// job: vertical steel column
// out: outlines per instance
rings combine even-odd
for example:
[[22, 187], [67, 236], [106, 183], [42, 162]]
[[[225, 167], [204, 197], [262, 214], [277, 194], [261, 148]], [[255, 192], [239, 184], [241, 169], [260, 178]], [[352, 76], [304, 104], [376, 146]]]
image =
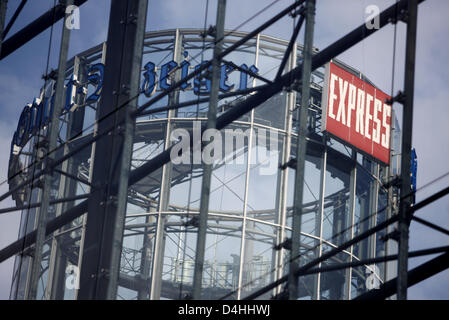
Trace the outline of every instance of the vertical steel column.
[[[371, 202], [370, 213], [373, 215], [370, 219], [370, 228], [375, 227], [377, 223], [378, 211], [379, 206], [378, 205], [379, 198], [380, 182], [380, 165], [377, 163], [373, 163], [374, 169], [374, 173], [372, 169], [373, 175], [377, 178], [374, 182], [371, 192]], [[376, 257], [376, 244], [377, 246], [376, 239], [379, 234], [374, 234], [369, 238], [371, 242], [370, 247], [370, 257]]]
[[[59, 246], [59, 241], [53, 236], [51, 247], [47, 285], [45, 293], [45, 299], [52, 299], [52, 292], [56, 292], [58, 287], [60, 288], [60, 282], [64, 280], [65, 268], [65, 264], [60, 261], [62, 257]], [[74, 111], [67, 114], [68, 122], [66, 132], [67, 140], [69, 140], [81, 131], [83, 127], [85, 107], [74, 110]], [[76, 196], [77, 181], [67, 177], [61, 173], [59, 181], [59, 187], [58, 194], [63, 195], [64, 198]], [[87, 74], [87, 67], [85, 59], [76, 55], [73, 64], [73, 72], [74, 80], [84, 84]], [[77, 176], [80, 163], [75, 156], [62, 162], [62, 171]], [[74, 201], [65, 203], [61, 203], [56, 206], [56, 216], [62, 215], [60, 214], [74, 205]], [[75, 98], [78, 105], [83, 104], [84, 96], [79, 94], [78, 89]], [[71, 151], [70, 144], [64, 146], [64, 156]]]
[[[81, 236], [78, 253], [79, 254], [78, 259], [78, 265], [79, 269], [82, 265], [82, 262], [84, 246], [85, 239], [87, 218], [87, 214], [84, 214], [82, 217]], [[88, 181], [91, 185], [93, 177], [94, 162], [96, 151], [96, 143], [98, 142], [93, 142], [91, 146], [90, 157], [90, 161], [88, 177]], [[96, 136], [98, 133], [98, 124], [99, 110], [97, 107], [97, 111], [95, 114], [95, 122], [92, 134], [92, 136]], [[106, 59], [107, 43], [103, 42], [102, 49], [101, 58], [101, 62], [104, 66], [106, 63]], [[78, 300], [79, 289], [78, 287], [74, 298]], [[96, 104], [98, 107], [101, 100], [101, 96], [99, 100]], [[89, 186], [89, 193], [91, 190], [91, 186]]]
[[[237, 293], [237, 300], [241, 300], [242, 288], [245, 284], [243, 279], [244, 267], [247, 263], [246, 261], [248, 254], [253, 247], [248, 248], [246, 236], [247, 222], [248, 224], [247, 215], [248, 194], [250, 171], [250, 165], [252, 161], [252, 149], [255, 142], [257, 146], [257, 141], [255, 141], [254, 130], [254, 114], [255, 110], [253, 109], [250, 116], [250, 134], [248, 140], [248, 153], [246, 166], [245, 179], [244, 194], [243, 209], [243, 213], [240, 248], [240, 256], [238, 272]], [[259, 56], [260, 34], [258, 34], [256, 40], [256, 49], [255, 60], [254, 64], [257, 68], [258, 64]], [[254, 77], [252, 85], [255, 88], [257, 79]]]
[[[97, 126], [100, 135], [111, 127], [116, 127], [114, 131], [97, 142], [96, 146], [92, 180], [91, 194], [89, 199], [81, 271], [80, 288], [77, 299], [115, 299], [116, 297], [128, 192], [128, 181], [133, 145], [135, 121], [131, 115], [137, 106], [137, 99], [131, 99], [138, 95], [146, 16], [148, 0], [112, 0], [110, 13], [105, 71], [105, 77], [101, 101], [99, 107], [99, 119], [112, 112], [113, 114], [103, 119]], [[118, 185], [113, 190], [112, 185]]]
[[[321, 257], [323, 249], [323, 232], [324, 210], [324, 205], [326, 185], [327, 158], [327, 147], [328, 139], [326, 134], [324, 134], [322, 139], [324, 147], [322, 156], [321, 156], [320, 179], [319, 211], [316, 223], [316, 227], [319, 231], [318, 238], [319, 236], [319, 245], [317, 251], [317, 257]], [[321, 282], [321, 277], [322, 273], [316, 274], [315, 290], [313, 299], [320, 300], [321, 296], [320, 292]], [[319, 263], [317, 267], [321, 267], [322, 263]]]
[[[389, 182], [394, 178], [393, 164], [395, 160], [394, 152], [396, 148], [395, 145], [393, 150], [394, 140], [394, 132], [398, 129], [396, 128], [395, 113], [392, 109], [391, 115], [390, 140], [390, 163], [387, 170], [388, 174], [386, 181]], [[386, 213], [386, 220], [390, 219], [394, 215], [398, 213], [397, 208], [396, 201], [394, 200], [393, 189], [394, 188], [391, 184], [388, 188], [388, 197]], [[396, 261], [385, 262], [384, 283], [391, 279], [389, 275], [390, 270], [397, 270], [397, 265], [395, 265]], [[387, 240], [385, 244], [385, 254], [387, 255], [396, 252], [393, 248], [397, 243], [391, 240]], [[389, 225], [386, 230], [386, 234], [393, 232], [394, 225]]]
[[[150, 276], [152, 255], [153, 255], [153, 243], [154, 235], [150, 230], [150, 225], [155, 224], [156, 218], [153, 216], [148, 216], [145, 218], [145, 222], [148, 226], [144, 227], [143, 239], [142, 254], [140, 266], [140, 277], [143, 285], [139, 287], [137, 299], [140, 300], [147, 300], [149, 296], [148, 284]], [[157, 211], [156, 205], [150, 202], [148, 208], [149, 213]]]
[[300, 240], [302, 211], [303, 199], [304, 177], [306, 150], [307, 122], [310, 93], [310, 84], [312, 61], [313, 40], [315, 16], [315, 0], [307, 0], [306, 7], [306, 24], [303, 56], [302, 83], [301, 103], [299, 111], [299, 123], [297, 149], [297, 163], [295, 179], [295, 187], [294, 204], [292, 228], [292, 243], [290, 267], [288, 280], [289, 300], [296, 300], [298, 297], [298, 277], [295, 273], [299, 266]]
[[[212, 171], [212, 164], [203, 164], [203, 175], [201, 191], [201, 196], [198, 233], [195, 260], [195, 264], [193, 282], [193, 299], [200, 299], [201, 295], [202, 279], [205, 250], [208, 210], [209, 208], [209, 200]], [[219, 0], [217, 7], [215, 42], [213, 57], [211, 87], [207, 126], [208, 129], [216, 129], [216, 117], [218, 101], [220, 74], [221, 58], [218, 57], [221, 54], [224, 34], [225, 14], [226, 6], [226, 0]]]
[[[255, 139], [254, 132], [254, 108], [251, 112], [251, 116], [250, 121], [251, 121], [250, 128], [250, 134], [248, 140], [248, 153], [246, 166], [245, 173], [244, 198], [243, 205], [243, 214], [241, 235], [240, 250], [240, 256], [237, 287], [237, 300], [240, 300], [243, 282], [244, 264], [246, 264], [247, 247], [246, 242], [247, 216], [248, 189], [249, 187], [250, 165], [252, 160], [252, 155], [253, 143]], [[257, 147], [257, 140], [256, 145]]]
[[[84, 214], [82, 217], [81, 236], [79, 244], [78, 257], [78, 268], [81, 268], [82, 264], [83, 254], [85, 239], [87, 218], [87, 214]], [[92, 185], [93, 173], [94, 165], [93, 165], [95, 157], [96, 149], [96, 142], [91, 144], [90, 157], [90, 163], [88, 175], [88, 181]], [[99, 109], [97, 108], [97, 111], [95, 114], [95, 122], [93, 131], [91, 136], [96, 136], [98, 132], [98, 123]], [[106, 62], [106, 55], [107, 45], [104, 41], [102, 47], [101, 62], [104, 66]], [[74, 299], [78, 299], [79, 289], [80, 288], [76, 289], [76, 290]], [[84, 81], [84, 77], [80, 81], [82, 84]], [[97, 103], [98, 108], [99, 104], [99, 101], [101, 101], [101, 96], [100, 99]], [[91, 185], [89, 187], [89, 192], [91, 192]], [[80, 275], [77, 276], [80, 277]]]
[[[349, 208], [350, 220], [348, 225], [351, 226], [350, 239], [354, 238], [355, 222], [356, 193], [357, 169], [357, 152], [352, 148], [352, 167], [350, 175], [349, 200]], [[351, 300], [351, 282], [353, 267], [347, 269], [345, 273], [346, 275], [346, 279], [345, 281], [347, 284], [345, 295], [346, 300]], [[354, 245], [349, 248], [350, 255], [349, 262], [353, 262], [353, 253]]]
[[[59, 118], [63, 107], [64, 87], [64, 83], [70, 36], [70, 30], [65, 27], [65, 22], [62, 25], [62, 34], [58, 67], [54, 107], [50, 122], [48, 126], [47, 137], [47, 144], [46, 149], [48, 154], [44, 161], [44, 170], [48, 170], [54, 158], [54, 154], [52, 150], [56, 149], [59, 129]], [[31, 272], [30, 284], [26, 299], [35, 300], [37, 295], [38, 283], [41, 268], [42, 252], [45, 240], [45, 236], [47, 216], [50, 205], [50, 197], [52, 185], [52, 173], [47, 171], [43, 178], [43, 188], [40, 208], [38, 212], [37, 223], [37, 232], [34, 255]], [[73, 0], [67, 0], [66, 6], [73, 4]], [[70, 16], [66, 13], [65, 20]]]
[[408, 258], [408, 247], [409, 227], [410, 221], [408, 218], [408, 211], [412, 204], [410, 174], [411, 158], [412, 136], [413, 114], [414, 82], [416, 47], [417, 15], [418, 0], [408, 0], [406, 47], [406, 54], [404, 84], [404, 89], [405, 99], [403, 111], [403, 121], [401, 167], [401, 174], [400, 205], [398, 226], [399, 232], [398, 275], [397, 288], [397, 296], [398, 300], [407, 300], [407, 280]]
[[[60, 241], [53, 236], [51, 248], [52, 253], [50, 258], [48, 278], [46, 292], [46, 299], [54, 299], [63, 298], [66, 267], [66, 259], [61, 252]], [[79, 107], [67, 114], [68, 122], [66, 132], [67, 140], [70, 140], [82, 131], [85, 114], [85, 107]], [[87, 64], [84, 57], [75, 56], [74, 60], [73, 75], [77, 85], [84, 84], [87, 76]], [[61, 175], [58, 194], [68, 197], [76, 196], [78, 182], [63, 175]], [[77, 176], [81, 161], [74, 156], [65, 161], [62, 165], [62, 171]], [[56, 208], [56, 216], [58, 216], [63, 212], [74, 206], [74, 201], [58, 204]], [[76, 88], [75, 102], [78, 106], [83, 104], [86, 96], [84, 93], [78, 91], [78, 87]], [[67, 144], [64, 148], [64, 154], [69, 153], [73, 148], [72, 144]]]
[[[172, 172], [172, 163], [168, 162], [162, 167], [161, 183], [159, 201], [157, 208], [158, 213], [154, 249], [154, 254], [152, 268], [150, 299], [155, 300], [160, 299], [160, 295], [162, 286], [162, 277], [165, 248], [165, 212], [167, 212], [169, 203]], [[175, 35], [173, 56], [173, 60], [180, 64], [182, 59], [182, 38], [178, 29], [176, 29]], [[165, 135], [165, 150], [167, 150], [171, 145], [170, 137], [173, 126], [173, 119], [177, 112], [176, 108], [168, 111], [168, 117]], [[168, 103], [170, 105], [176, 105], [179, 101], [179, 89], [170, 93]], [[175, 82], [179, 81], [181, 77], [180, 70], [178, 70], [174, 75]]]
[[6, 20], [5, 21], [6, 17], [7, 6], [8, 0], [0, 0], [0, 55], [2, 46], [3, 38], [2, 34], [3, 34], [5, 24]]
[[[287, 202], [289, 170], [293, 170], [287, 167], [285, 170], [281, 170], [278, 176], [278, 194], [277, 212], [279, 221], [275, 221], [280, 224], [280, 229], [277, 236], [277, 244], [282, 243], [285, 239], [285, 231], [287, 215]], [[286, 163], [290, 160], [291, 154], [292, 125], [293, 119], [293, 114], [296, 107], [296, 90], [290, 90], [292, 91], [287, 93], [287, 98], [285, 124], [284, 126], [286, 134], [283, 140], [283, 147], [281, 161], [282, 164]], [[275, 258], [275, 269], [276, 269], [273, 281], [280, 279], [283, 275], [284, 255], [285, 249], [283, 248], [276, 251]], [[288, 65], [288, 71], [290, 71], [296, 67], [297, 62], [297, 45], [296, 41], [293, 45]], [[279, 286], [274, 289], [273, 295], [280, 294], [282, 286]]]

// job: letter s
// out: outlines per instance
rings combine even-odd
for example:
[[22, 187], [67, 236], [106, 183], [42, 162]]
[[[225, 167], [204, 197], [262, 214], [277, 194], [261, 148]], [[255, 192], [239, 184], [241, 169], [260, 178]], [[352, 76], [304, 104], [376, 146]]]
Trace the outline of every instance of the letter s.
[[391, 106], [386, 104], [384, 104], [383, 109], [383, 115], [382, 124], [385, 129], [385, 133], [383, 134], [382, 135], [382, 139], [381, 144], [384, 148], [389, 149], [390, 145], [390, 125], [387, 121], [387, 117], [391, 119]]

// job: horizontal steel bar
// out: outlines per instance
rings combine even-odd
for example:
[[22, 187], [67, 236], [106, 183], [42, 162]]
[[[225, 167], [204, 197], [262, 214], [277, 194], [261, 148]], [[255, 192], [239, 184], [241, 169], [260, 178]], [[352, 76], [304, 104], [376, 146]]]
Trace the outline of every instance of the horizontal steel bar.
[[[440, 272], [449, 268], [449, 253], [445, 253], [407, 272], [408, 277], [407, 287], [410, 287]], [[371, 290], [365, 293], [360, 295], [352, 300], [382, 300], [396, 293], [397, 287], [397, 278], [395, 278], [381, 285], [379, 289]]]
[[[81, 150], [87, 147], [108, 133], [110, 131], [106, 131], [101, 133], [97, 133], [96, 135], [91, 137], [81, 144], [60, 158], [52, 162], [49, 166], [49, 170], [52, 170], [65, 161]], [[14, 188], [0, 196], [0, 201], [4, 200], [15, 192], [19, 190], [25, 186], [31, 183], [47, 172], [44, 170], [40, 170], [31, 178], [26, 180]], [[48, 152], [46, 156], [62, 147], [64, 145], [60, 145], [55, 149]], [[7, 179], [10, 180], [14, 178], [24, 170], [22, 170]], [[40, 160], [31, 164], [28, 168], [34, 165], [36, 165], [42, 160]], [[114, 130], [114, 127], [111, 127], [110, 130]]]
[[449, 230], [443, 228], [430, 222], [415, 216], [413, 216], [412, 219], [417, 222], [429, 227], [440, 232], [444, 234], [449, 235]]
[[[17, 207], [6, 208], [0, 209], [0, 214], [16, 211], [23, 210], [25, 210], [39, 207], [42, 204], [39, 202], [35, 203], [32, 203]], [[89, 195], [85, 194], [68, 198], [52, 200], [51, 199], [50, 204], [54, 204], [79, 200], [85, 199], [89, 198]]]
[[[30, 209], [33, 208], [38, 207], [42, 204], [40, 202], [38, 203], [34, 203], [26, 205], [16, 207], [4, 208], [0, 209], [0, 214], [17, 211]], [[68, 202], [85, 199], [89, 197], [89, 195], [85, 194], [87, 195], [80, 195], [68, 198], [58, 199], [50, 201], [50, 205], [61, 203]]]
[[[318, 268], [314, 268], [304, 272], [304, 275], [308, 275], [313, 274], [324, 272], [329, 272], [344, 269], [351, 267], [355, 267], [377, 263], [387, 262], [388, 261], [397, 260], [398, 256], [397, 254], [395, 255], [391, 255], [380, 257], [373, 258], [345, 263], [341, 263], [324, 267]], [[449, 252], [449, 246], [443, 246], [439, 247], [414, 251], [409, 252], [409, 257], [419, 257], [424, 255], [428, 255], [445, 252]]]
[[264, 82], [268, 84], [272, 84], [270, 83], [274, 82], [260, 75], [249, 70], [246, 70], [239, 66], [234, 63], [234, 62], [222, 59], [222, 62], [233, 67], [234, 68], [239, 71], [246, 73], [251, 76]]
[[[46, 237], [50, 234], [79, 217], [87, 211], [87, 206], [88, 200], [84, 200], [84, 201], [55, 218], [47, 223], [46, 232]], [[31, 245], [35, 243], [36, 239], [37, 232], [38, 231], [34, 230], [6, 247], [0, 251], [0, 263], [17, 254], [21, 252]]]
[[77, 176], [69, 173], [62, 170], [56, 169], [54, 169], [54, 171], [63, 175], [64, 175], [69, 178], [84, 184], [90, 186], [92, 185], [86, 180], [81, 178], [80, 178]]

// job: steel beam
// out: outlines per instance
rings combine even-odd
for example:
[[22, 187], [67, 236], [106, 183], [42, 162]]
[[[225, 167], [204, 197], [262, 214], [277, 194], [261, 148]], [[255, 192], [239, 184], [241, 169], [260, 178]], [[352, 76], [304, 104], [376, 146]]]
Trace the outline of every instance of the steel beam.
[[[164, 262], [166, 230], [165, 226], [166, 222], [166, 217], [161, 213], [167, 211], [169, 206], [170, 192], [172, 176], [172, 163], [168, 162], [162, 168], [160, 193], [157, 209], [158, 213], [157, 222], [157, 228], [154, 243], [154, 252], [153, 257], [147, 257], [147, 259], [153, 260], [152, 267], [150, 299], [152, 300], [161, 298], [160, 297], [162, 286], [162, 278]], [[168, 110], [167, 117], [168, 117], [165, 135], [165, 149], [169, 148], [172, 144], [170, 138], [173, 127], [173, 119], [177, 115], [177, 110], [173, 108]], [[178, 29], [176, 30], [173, 54], [173, 60], [180, 64], [182, 60], [182, 37]], [[168, 103], [169, 107], [173, 105], [179, 105], [179, 91], [172, 91], [169, 96]], [[178, 81], [181, 78], [180, 69], [174, 75], [174, 81]]]
[[4, 37], [4, 28], [6, 15], [7, 7], [8, 0], [3, 0], [5, 1], [0, 1], [0, 56], [2, 52], [2, 45]]
[[428, 227], [438, 231], [446, 235], [449, 235], [449, 230], [446, 229], [434, 224], [430, 222], [415, 216], [413, 216], [412, 219], [417, 222], [422, 224]]
[[[0, 214], [17, 211], [40, 207], [41, 205], [40, 201], [39, 203], [33, 203], [21, 206], [8, 208], [4, 208], [0, 209]], [[52, 205], [67, 202], [72, 202], [74, 201], [88, 198], [88, 195], [77, 195], [79, 196], [70, 197], [59, 199], [52, 200], [50, 201], [50, 205]]]
[[[398, 255], [389, 255], [387, 256], [378, 257], [374, 258], [370, 258], [358, 261], [358, 260], [350, 262], [330, 264], [327, 266], [316, 268], [314, 268], [304, 272], [303, 275], [308, 275], [320, 273], [325, 272], [331, 272], [333, 271], [362, 266], [368, 266], [372, 264], [385, 262], [395, 260], [398, 258]], [[449, 252], [449, 245], [440, 247], [425, 249], [409, 252], [409, 256], [410, 258], [436, 254], [438, 253]]]
[[405, 101], [403, 111], [402, 131], [401, 172], [401, 179], [400, 194], [401, 198], [399, 212], [398, 230], [399, 232], [399, 249], [397, 286], [397, 300], [407, 300], [407, 282], [409, 229], [410, 221], [407, 213], [409, 209], [413, 204], [413, 196], [411, 193], [411, 177], [410, 177], [412, 138], [413, 114], [414, 84], [416, 48], [417, 17], [418, 5], [418, 0], [409, 0], [407, 10], [407, 24], [406, 47], [404, 86]]
[[305, 18], [305, 16], [301, 10], [300, 17], [300, 18], [295, 28], [288, 45], [283, 57], [283, 58], [279, 67], [277, 73], [275, 77], [275, 81], [279, 79], [279, 78], [282, 74], [289, 57], [294, 45], [295, 45], [296, 40], [301, 28]]
[[[27, 1], [28, 0], [22, 0], [18, 7], [11, 18], [8, 24], [4, 30], [0, 30], [0, 38], [2, 38], [4, 39], [15, 22], [20, 13], [25, 5]], [[8, 1], [9, 0], [6, 0], [1, 2], [5, 2], [5, 6]]]
[[[288, 207], [287, 206], [288, 182], [289, 176], [287, 167], [286, 169], [282, 170], [278, 176], [276, 199], [276, 203], [277, 221], [274, 222], [284, 227], [278, 229], [276, 240], [276, 245], [278, 245], [284, 241], [285, 241], [287, 214]], [[293, 90], [289, 90], [287, 94], [287, 104], [285, 120], [284, 119], [286, 134], [283, 138], [282, 143], [283, 148], [280, 157], [282, 163], [286, 163], [290, 160], [291, 154], [293, 113], [296, 108], [296, 102], [297, 92]], [[272, 281], [281, 277], [284, 272], [284, 262], [285, 248], [281, 248], [275, 252], [273, 259], [273, 266], [276, 270], [271, 280]], [[297, 46], [296, 42], [293, 42], [288, 65], [287, 67], [289, 71], [296, 67], [297, 59]], [[278, 294], [281, 288], [279, 287], [274, 290], [274, 294]]]
[[298, 277], [295, 272], [299, 267], [300, 245], [303, 199], [306, 150], [306, 139], [308, 132], [307, 123], [309, 106], [310, 92], [310, 83], [312, 68], [313, 42], [315, 18], [315, 0], [307, 0], [305, 9], [306, 21], [304, 40], [303, 59], [302, 71], [301, 102], [299, 109], [299, 120], [297, 146], [294, 194], [294, 204], [292, 220], [292, 247], [290, 253], [290, 265], [288, 283], [289, 300], [295, 300], [298, 298]]
[[[411, 270], [407, 274], [407, 287], [410, 287], [422, 281], [431, 277], [436, 274], [449, 268], [449, 251]], [[397, 286], [398, 278], [395, 278], [381, 285], [379, 289], [369, 291], [355, 298], [354, 300], [382, 300], [396, 293], [397, 291]]]
[[[53, 238], [51, 248], [51, 254], [49, 262], [49, 268], [47, 285], [46, 290], [46, 299], [63, 299], [65, 288], [65, 276], [68, 259], [64, 254], [62, 248], [63, 244], [54, 237]], [[76, 195], [78, 181], [82, 182], [90, 186], [89, 182], [83, 181], [77, 177], [82, 160], [75, 156], [66, 160], [62, 165], [62, 170], [54, 169], [54, 172], [62, 174], [59, 181], [59, 187], [58, 194], [62, 194], [66, 197], [71, 197]], [[86, 108], [78, 108], [67, 115], [68, 121], [66, 132], [68, 141], [81, 130], [84, 122]], [[73, 70], [73, 80], [83, 84], [86, 81], [87, 73], [87, 63], [83, 57], [76, 56], [74, 59]], [[56, 206], [56, 215], [58, 216], [63, 212], [75, 205], [74, 201], [69, 201]], [[77, 105], [83, 104], [86, 97], [85, 94], [77, 90], [74, 103]], [[64, 154], [69, 153], [74, 147], [69, 144], [64, 146]], [[67, 225], [62, 228], [63, 231], [70, 229], [71, 225]], [[89, 192], [84, 196], [88, 199]]]
[[[139, 91], [139, 83], [148, 0], [121, 0], [112, 0], [110, 15], [105, 70], [105, 77], [102, 95], [98, 111], [100, 118], [117, 110], [114, 115], [106, 118], [98, 124], [98, 133], [108, 131], [111, 126], [116, 128], [110, 134], [97, 142], [93, 166], [92, 186], [87, 206], [88, 210], [84, 243], [78, 299], [116, 299], [117, 287], [128, 191], [128, 180], [134, 139], [135, 119], [130, 115], [137, 108], [137, 101], [129, 98], [136, 96]], [[122, 104], [127, 107], [118, 109]]]
[[[211, 181], [213, 168], [213, 164], [203, 163], [203, 173], [201, 189], [201, 194], [198, 231], [195, 257], [195, 261], [193, 281], [193, 299], [197, 300], [201, 299], [201, 294], [203, 271], [207, 230], [207, 224]], [[218, 101], [218, 97], [220, 80], [221, 54], [223, 49], [224, 31], [226, 4], [226, 0], [218, 0], [215, 32], [215, 43], [212, 64], [211, 88], [208, 112], [207, 129], [216, 129], [216, 122]], [[204, 150], [194, 150], [191, 152], [199, 152]], [[242, 233], [242, 237], [246, 236]]]
[[[46, 228], [48, 212], [50, 207], [50, 198], [53, 178], [51, 172], [50, 166], [54, 158], [54, 154], [49, 154], [42, 163], [44, 169], [42, 197], [40, 207], [37, 214], [37, 232], [34, 256], [33, 255], [30, 282], [25, 299], [35, 300], [37, 297], [38, 283], [40, 276], [42, 257], [42, 253], [46, 235]], [[54, 107], [50, 122], [48, 126], [47, 137], [46, 137], [48, 144], [46, 147], [48, 151], [56, 148], [59, 131], [59, 117], [63, 110], [65, 78], [66, 65], [70, 40], [70, 30], [63, 25], [57, 75]], [[73, 0], [68, 0], [66, 3], [67, 7], [72, 4]], [[66, 20], [70, 15], [66, 14]]]

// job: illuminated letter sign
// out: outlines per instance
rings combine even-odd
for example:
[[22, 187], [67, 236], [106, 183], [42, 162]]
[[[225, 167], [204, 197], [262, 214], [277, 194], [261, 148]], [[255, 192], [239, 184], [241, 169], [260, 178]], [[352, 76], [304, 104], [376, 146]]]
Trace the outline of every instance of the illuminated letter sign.
[[325, 131], [376, 158], [386, 164], [389, 164], [390, 156], [390, 136], [391, 114], [391, 105], [384, 102], [391, 98], [385, 93], [331, 62], [326, 66], [325, 85], [323, 89], [322, 102], [323, 122], [322, 131]]

